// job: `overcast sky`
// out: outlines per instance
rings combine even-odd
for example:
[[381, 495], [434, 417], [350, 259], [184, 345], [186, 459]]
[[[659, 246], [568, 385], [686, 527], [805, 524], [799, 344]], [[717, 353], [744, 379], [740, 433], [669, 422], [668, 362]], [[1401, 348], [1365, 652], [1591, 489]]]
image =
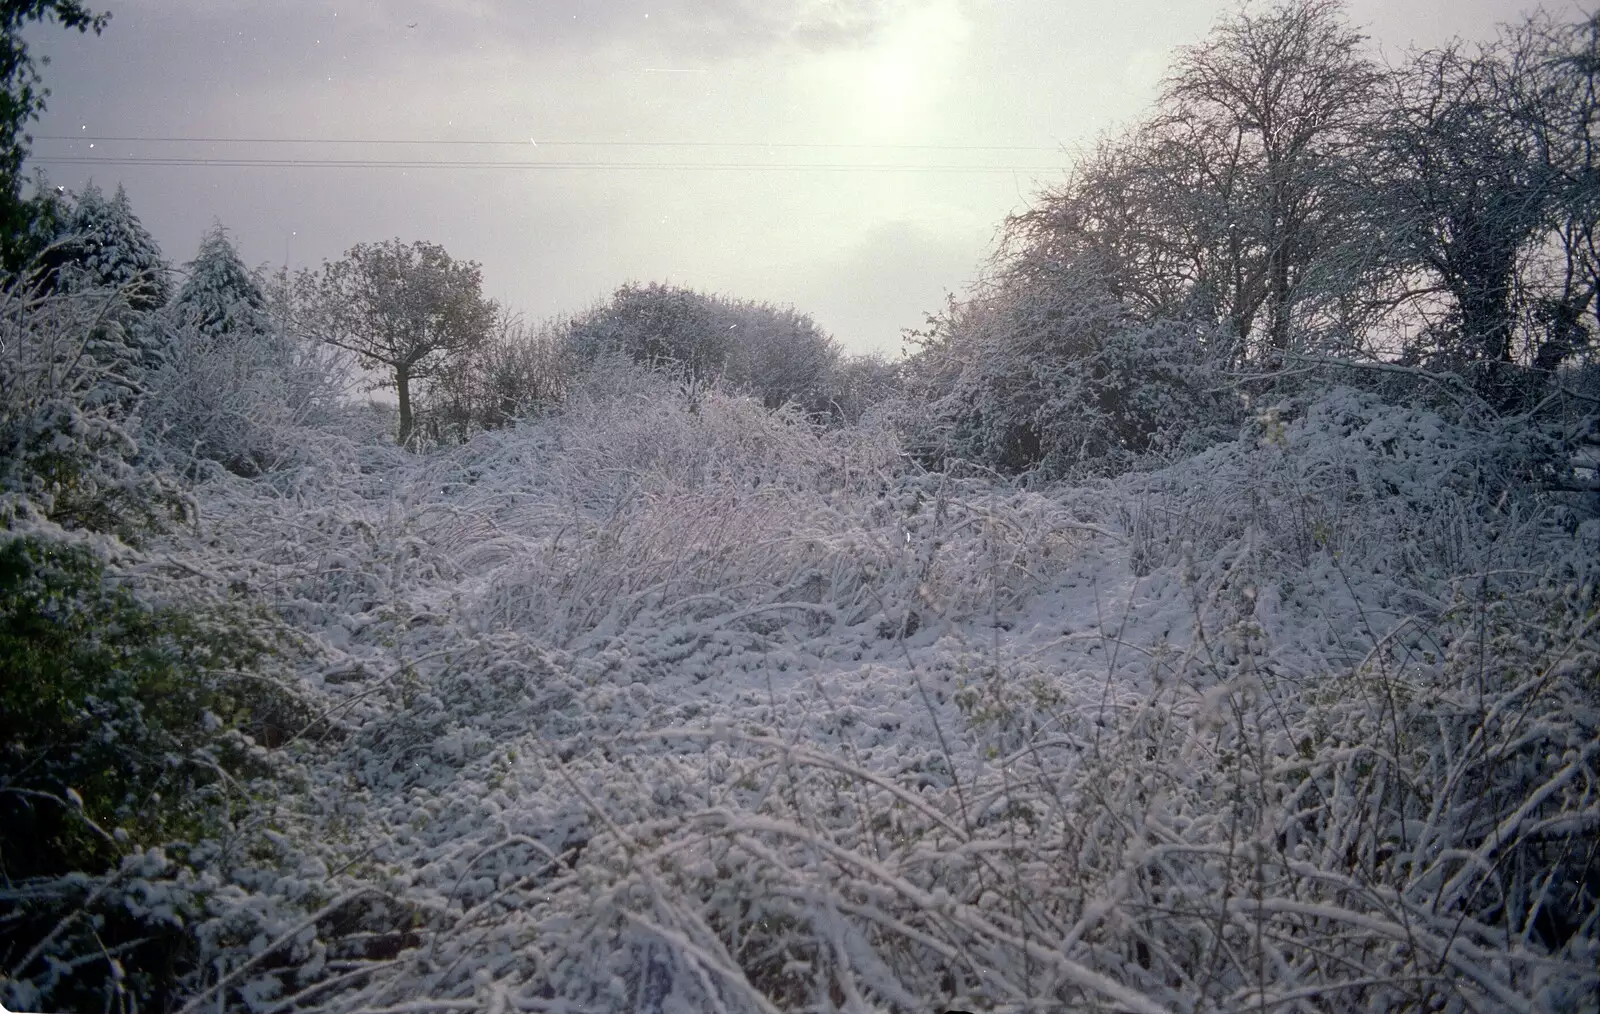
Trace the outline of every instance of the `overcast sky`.
[[[35, 52], [48, 54], [49, 111], [35, 129], [35, 157], [205, 159], [211, 165], [46, 164], [52, 182], [76, 190], [90, 177], [108, 191], [119, 182], [171, 261], [183, 264], [214, 219], [228, 226], [246, 261], [315, 265], [360, 241], [428, 239], [483, 265], [487, 293], [535, 318], [584, 309], [625, 281], [664, 281], [808, 311], [851, 350], [899, 353], [901, 334], [974, 276], [1002, 219], [1095, 139], [1147, 110], [1173, 48], [1200, 40], [1232, 0], [158, 0], [89, 3], [114, 15], [102, 37], [32, 31]], [[1480, 39], [1533, 6], [1516, 0], [1350, 0], [1351, 19], [1391, 54], [1460, 36]], [[362, 166], [217, 165], [262, 160], [358, 161]]]

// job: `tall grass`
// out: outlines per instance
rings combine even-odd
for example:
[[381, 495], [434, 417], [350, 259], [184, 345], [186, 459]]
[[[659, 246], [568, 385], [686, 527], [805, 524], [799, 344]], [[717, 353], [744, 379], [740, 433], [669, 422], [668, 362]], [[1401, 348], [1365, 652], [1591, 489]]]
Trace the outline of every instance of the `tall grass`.
[[[1516, 482], [1514, 448], [1427, 415], [1338, 394], [1162, 473], [1041, 492], [917, 472], [875, 428], [829, 431], [713, 393], [688, 406], [642, 378], [555, 416], [423, 460], [373, 453], [278, 484], [220, 476], [200, 494], [203, 540], [185, 558], [272, 601], [322, 648], [303, 678], [323, 709], [280, 746], [297, 788], [259, 810], [252, 863], [222, 871], [201, 849], [79, 887], [87, 911], [156, 895], [186, 914], [196, 950], [179, 977], [183, 1011], [242, 1006], [254, 1011], [888, 1011], [1593, 1010], [1600, 936], [1600, 651], [1594, 562], [1600, 531]], [[1070, 657], [1025, 640], [1084, 571], [1173, 587], [1190, 612], [1186, 629], [1161, 638], [1133, 621], [1132, 602], [1107, 601], [1095, 640], [1118, 650]], [[9, 996], [37, 996], [37, 971], [13, 968]]]

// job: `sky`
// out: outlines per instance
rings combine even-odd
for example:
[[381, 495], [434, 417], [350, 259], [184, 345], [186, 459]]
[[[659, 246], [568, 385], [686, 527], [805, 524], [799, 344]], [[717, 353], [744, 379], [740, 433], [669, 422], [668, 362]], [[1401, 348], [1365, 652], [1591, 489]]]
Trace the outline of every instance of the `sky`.
[[[125, 185], [135, 211], [176, 266], [192, 259], [203, 232], [221, 221], [248, 263], [314, 267], [360, 242], [425, 239], [482, 265], [485, 293], [534, 320], [585, 311], [624, 283], [659, 281], [808, 312], [849, 351], [899, 355], [903, 329], [918, 326], [977, 275], [1007, 214], [1022, 210], [1039, 187], [1061, 179], [1078, 153], [1148, 111], [1175, 48], [1200, 41], [1234, 0], [383, 0], [89, 0], [113, 19], [99, 38], [42, 26], [28, 34], [52, 94], [34, 133], [33, 157], [57, 186]], [[1348, 0], [1349, 18], [1389, 57], [1458, 37], [1480, 40], [1533, 7], [1518, 0]]]

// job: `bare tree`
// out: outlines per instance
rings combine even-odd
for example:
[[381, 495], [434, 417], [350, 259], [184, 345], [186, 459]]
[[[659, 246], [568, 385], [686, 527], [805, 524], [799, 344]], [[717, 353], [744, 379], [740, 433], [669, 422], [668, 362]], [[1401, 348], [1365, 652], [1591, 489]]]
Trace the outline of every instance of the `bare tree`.
[[1372, 172], [1375, 203], [1391, 224], [1395, 243], [1387, 258], [1397, 272], [1410, 277], [1398, 296], [1441, 317], [1417, 348], [1418, 355], [1440, 357], [1470, 369], [1482, 393], [1504, 408], [1535, 394], [1552, 371], [1593, 344], [1600, 279], [1595, 223], [1600, 216], [1600, 164], [1596, 158], [1600, 112], [1600, 14], [1567, 25], [1539, 13], [1483, 45], [1456, 44], [1417, 53], [1394, 77], [1390, 109], [1376, 129]]
[[1225, 239], [1233, 277], [1222, 279], [1237, 288], [1235, 324], [1243, 341], [1254, 319], [1248, 308], [1260, 298], [1270, 359], [1290, 348], [1296, 328], [1295, 311], [1352, 225], [1349, 171], [1380, 77], [1362, 51], [1365, 37], [1347, 25], [1341, 0], [1291, 0], [1260, 14], [1244, 9], [1217, 25], [1206, 42], [1183, 51], [1164, 91], [1158, 126], [1212, 149], [1212, 163], [1223, 170], [1214, 178], [1227, 213]]
[[397, 391], [399, 418], [397, 440], [402, 446], [410, 444], [414, 431], [413, 384], [437, 375], [451, 356], [473, 348], [488, 336], [498, 313], [495, 303], [481, 295], [481, 267], [474, 261], [454, 261], [441, 246], [421, 241], [407, 245], [397, 240], [353, 246], [341, 260], [324, 264], [319, 272], [307, 272], [307, 288], [312, 295], [313, 313], [303, 318], [313, 339], [356, 355], [364, 367], [389, 372], [382, 386], [392, 386]]
[[1529, 359], [1534, 368], [1548, 374], [1569, 358], [1592, 347], [1595, 327], [1600, 326], [1600, 154], [1600, 11], [1575, 23], [1561, 24], [1544, 13], [1536, 14], [1509, 34], [1509, 69], [1504, 85], [1512, 113], [1530, 138], [1539, 163], [1548, 232], [1541, 244], [1544, 256], [1530, 259], [1538, 276], [1524, 279], [1535, 327]]
[[1001, 261], [1010, 279], [1034, 270], [1050, 275], [1067, 263], [1092, 261], [1115, 295], [1144, 318], [1201, 322], [1210, 351], [1238, 364], [1255, 357], [1269, 363], [1314, 332], [1350, 333], [1349, 294], [1359, 287], [1374, 226], [1362, 193], [1358, 160], [1380, 75], [1362, 53], [1363, 36], [1349, 28], [1338, 0], [1294, 0], [1261, 13], [1246, 8], [1219, 23], [1205, 42], [1181, 52], [1153, 117], [1133, 131], [1104, 143], [1077, 167], [1066, 184], [1045, 192], [1033, 210], [1009, 221]]

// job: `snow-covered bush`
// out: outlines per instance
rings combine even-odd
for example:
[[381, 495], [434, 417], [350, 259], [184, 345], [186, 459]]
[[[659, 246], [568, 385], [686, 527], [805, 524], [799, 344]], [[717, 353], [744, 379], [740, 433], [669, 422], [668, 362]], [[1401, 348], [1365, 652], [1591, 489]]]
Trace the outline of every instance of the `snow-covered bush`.
[[141, 415], [152, 442], [160, 442], [170, 460], [189, 467], [198, 461], [213, 461], [240, 475], [251, 476], [281, 469], [303, 458], [309, 443], [316, 442], [308, 424], [329, 422], [340, 413], [337, 390], [320, 373], [321, 366], [303, 350], [273, 334], [215, 334], [192, 325], [179, 325], [167, 331], [163, 362], [147, 375]]
[[885, 412], [901, 389], [902, 381], [900, 366], [877, 355], [847, 355], [840, 359], [832, 374], [832, 380], [825, 397], [829, 417], [838, 424], [857, 425], [872, 414]]
[[935, 318], [909, 368], [918, 409], [908, 417], [907, 446], [921, 459], [936, 467], [963, 462], [1009, 474], [1037, 472], [1048, 478], [1113, 474], [1166, 461], [1227, 436], [1236, 410], [1222, 377], [1212, 369], [1192, 324], [1137, 318], [1091, 270], [1081, 266], [1055, 268], [1023, 282], [1003, 280]]
[[670, 373], [695, 386], [719, 381], [730, 390], [754, 397], [771, 409], [793, 402], [812, 412], [828, 412], [828, 394], [839, 352], [834, 342], [810, 317], [791, 308], [708, 295], [682, 288], [654, 283], [644, 286], [629, 284], [618, 289], [607, 303], [566, 323], [564, 344], [574, 372], [592, 369], [614, 358]]
[[282, 648], [263, 633], [269, 625], [240, 607], [150, 604], [135, 596], [87, 546], [23, 535], [0, 542], [0, 665], [8, 675], [0, 692], [0, 738], [6, 749], [0, 844], [9, 878], [99, 871], [131, 844], [153, 845], [200, 835], [238, 789], [236, 781], [259, 767], [241, 740], [228, 738], [228, 730], [243, 730], [269, 740], [294, 726], [295, 697], [253, 671]]
[[329, 426], [344, 413], [345, 364], [326, 350], [287, 333], [284, 279], [257, 275], [247, 270], [220, 225], [206, 235], [178, 293], [169, 306], [151, 317], [146, 327], [161, 334], [162, 361], [146, 374], [142, 414], [149, 443], [161, 446], [165, 459], [191, 472], [200, 463], [215, 462], [240, 475], [253, 476], [278, 470], [303, 460], [309, 446], [324, 443], [310, 426]]
[[[735, 733], [685, 734], [713, 755], [686, 782], [721, 768], [764, 775], [676, 822], [652, 824], [648, 840], [608, 834], [615, 895], [634, 899], [626, 918], [664, 940], [683, 976], [713, 982], [732, 1010], [823, 1006], [831, 992], [905, 1010], [942, 1004], [1153, 1011], [1271, 1008], [1310, 998], [1337, 998], [1328, 1009], [1582, 1009], [1595, 988], [1600, 893], [1592, 848], [1600, 749], [1592, 582], [1567, 602], [1528, 588], [1492, 603], [1465, 601], [1422, 633], [1437, 654], [1408, 650], [1409, 636], [1377, 645], [1359, 666], [1317, 673], [1285, 673], [1249, 649], [1248, 628], [1211, 629], [1206, 650], [1152, 667], [1152, 689], [1140, 694], [1109, 687], [1097, 711], [1026, 702], [969, 711], [990, 759], [966, 776], [894, 775], [775, 737]], [[1524, 630], [1535, 614], [1560, 625], [1531, 642]]]
[[561, 402], [567, 382], [559, 335], [552, 324], [531, 329], [522, 319], [502, 313], [488, 338], [447, 362], [425, 390], [418, 423], [434, 443], [460, 443], [478, 432], [503, 427], [532, 414], [553, 409]]
[[[1167, 471], [1129, 480], [1118, 488], [1126, 523], [1136, 529], [1140, 550], [1155, 565], [1174, 562], [1184, 553], [1203, 561], [1249, 533], [1274, 567], [1309, 564], [1321, 556], [1373, 566], [1398, 576], [1406, 587], [1436, 594], [1449, 576], [1517, 563], [1534, 539], [1555, 533], [1571, 516], [1547, 499], [1534, 482], [1543, 453], [1518, 419], [1501, 424], [1492, 418], [1451, 420], [1427, 407], [1386, 404], [1374, 395], [1337, 387], [1330, 392], [1257, 410], [1247, 422], [1239, 440], [1214, 447]], [[1138, 505], [1161, 502], [1159, 518]], [[1529, 538], [1506, 538], [1512, 531]]]
[[170, 487], [130, 464], [139, 452], [133, 415], [140, 390], [127, 371], [117, 314], [122, 298], [115, 290], [32, 296], [20, 285], [0, 291], [0, 523], [9, 528], [36, 515], [62, 526], [116, 533], [130, 540], [181, 506]]
[[[910, 615], [931, 610], [956, 614], [989, 607], [993, 594], [1008, 603], [1050, 569], [1054, 511], [1039, 497], [994, 496], [985, 488], [903, 472], [891, 433], [883, 427], [824, 430], [792, 410], [769, 412], [750, 401], [713, 392], [688, 410], [681, 401], [650, 395], [573, 405], [545, 431], [560, 450], [546, 461], [538, 484], [560, 509], [519, 511], [518, 529], [528, 535], [568, 532], [488, 573], [483, 620], [564, 640], [580, 633], [608, 638], [641, 619], [653, 624], [668, 616], [689, 627], [729, 612], [750, 611], [743, 625], [862, 623], [871, 615], [897, 629]], [[504, 471], [506, 461], [472, 455], [463, 462], [473, 472]], [[527, 455], [526, 437], [518, 435], [495, 450]], [[1004, 517], [1013, 527], [979, 537], [990, 517]], [[493, 558], [488, 541], [472, 551], [484, 564]], [[992, 552], [994, 566], [976, 562]]]

